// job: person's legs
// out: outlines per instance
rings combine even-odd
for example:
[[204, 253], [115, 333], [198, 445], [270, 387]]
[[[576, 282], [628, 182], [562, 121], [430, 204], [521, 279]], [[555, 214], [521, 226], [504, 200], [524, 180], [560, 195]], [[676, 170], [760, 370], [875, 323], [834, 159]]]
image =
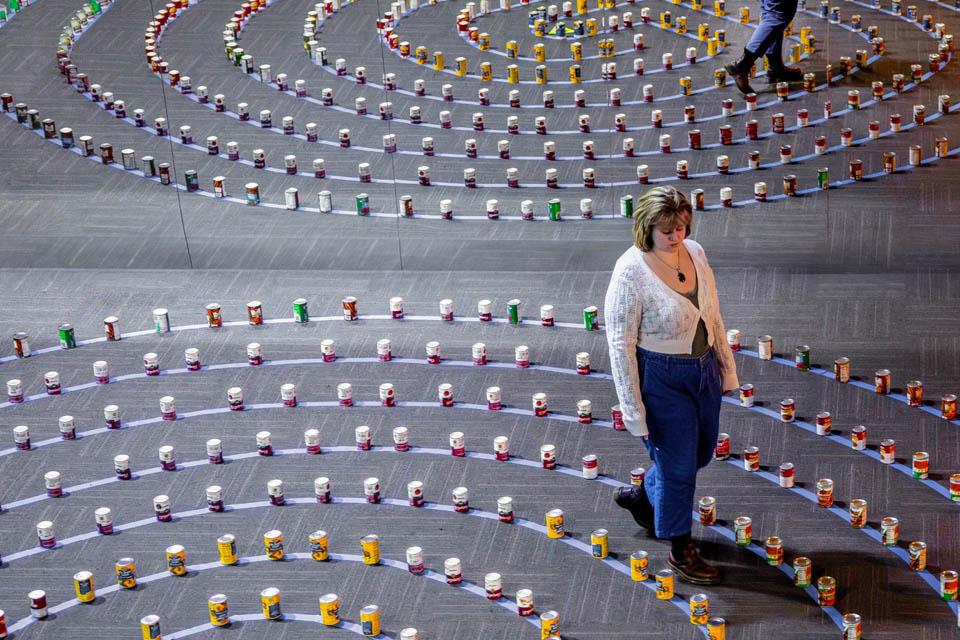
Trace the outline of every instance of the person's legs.
[[783, 65], [782, 49], [784, 40], [784, 33], [781, 31], [776, 39], [773, 40], [765, 52], [765, 55], [771, 68], [782, 67]]
[[[684, 496], [686, 511], [692, 510], [696, 487], [696, 476], [699, 469], [705, 467], [712, 458], [719, 429], [719, 412], [722, 395], [719, 364], [712, 352], [705, 360], [698, 360], [696, 366], [684, 367], [691, 370], [687, 375], [687, 392], [695, 411], [694, 432], [687, 445], [693, 452], [693, 467], [689, 473], [690, 485], [689, 497]], [[692, 583], [706, 585], [720, 583], [720, 572], [701, 558], [689, 532], [671, 537], [671, 550], [668, 563], [682, 579]]]
[[[629, 511], [638, 525], [652, 532], [654, 531], [654, 508], [648, 497], [644, 486], [618, 487], [614, 492], [614, 500], [617, 505]], [[644, 372], [644, 350], [637, 349], [638, 372], [641, 389], [643, 388]], [[656, 466], [654, 465], [648, 471], [644, 481], [652, 481], [656, 484]], [[650, 449], [649, 439], [642, 440], [649, 453]]]
[[742, 56], [734, 63], [725, 65], [726, 70], [732, 75], [738, 88], [744, 93], [753, 93], [749, 83], [749, 72], [755, 61], [761, 56], [767, 54], [776, 46], [777, 52], [782, 48], [783, 32], [789, 24], [796, 12], [797, 0], [761, 0], [761, 20], [753, 35], [745, 47]]
[[755, 59], [769, 52], [773, 45], [779, 41], [782, 47], [783, 33], [796, 13], [797, 5], [797, 0], [761, 0], [761, 18], [758, 26], [745, 48]]
[[773, 40], [764, 52], [768, 63], [768, 81], [774, 82], [782, 80], [793, 81], [802, 79], [802, 71], [796, 67], [789, 67], [784, 64], [782, 51], [784, 39], [784, 31], [796, 15], [797, 5], [796, 0], [777, 0], [779, 5], [779, 18], [784, 26], [779, 30], [777, 39]]
[[718, 584], [721, 573], [702, 559], [691, 539], [691, 517], [695, 496], [697, 470], [709, 461], [717, 437], [720, 390], [719, 369], [714, 357], [699, 359], [674, 358], [657, 354], [646, 356], [638, 349], [641, 386], [650, 436], [645, 442], [653, 464], [639, 493], [620, 488], [616, 496], [617, 504], [631, 511], [638, 523], [649, 529], [651, 523], [642, 521], [651, 515], [640, 506], [644, 492], [653, 508], [653, 528], [657, 536], [671, 540], [671, 552], [668, 562], [681, 579], [697, 584]]
[[697, 455], [697, 470], [701, 469], [709, 464], [713, 458], [716, 444], [719, 433], [719, 417], [722, 400], [721, 380], [718, 359], [714, 357], [709, 368], [704, 368], [701, 373], [701, 390], [698, 396], [698, 428]]
[[671, 538], [690, 534], [691, 514], [695, 491], [696, 461], [698, 422], [696, 399], [690, 395], [690, 376], [699, 370], [694, 364], [673, 364], [658, 358], [646, 358], [642, 391], [650, 436], [647, 444], [653, 465], [644, 482], [644, 487], [654, 509], [654, 522], [656, 535], [661, 538]]

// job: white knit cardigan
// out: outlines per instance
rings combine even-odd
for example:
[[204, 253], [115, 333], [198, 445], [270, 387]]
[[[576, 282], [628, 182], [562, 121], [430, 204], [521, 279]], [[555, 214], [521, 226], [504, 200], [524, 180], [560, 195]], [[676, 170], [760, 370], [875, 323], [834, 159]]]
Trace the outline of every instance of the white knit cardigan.
[[636, 352], [638, 346], [649, 351], [675, 355], [690, 354], [699, 321], [703, 319], [707, 331], [708, 343], [715, 348], [721, 371], [723, 392], [740, 387], [732, 352], [726, 340], [726, 333], [720, 311], [715, 279], [702, 246], [691, 239], [684, 239], [684, 245], [691, 257], [697, 273], [699, 309], [686, 297], [666, 285], [644, 260], [642, 251], [633, 245], [619, 258], [614, 268], [605, 298], [605, 326], [612, 372], [626, 428], [635, 436], [647, 436], [646, 413], [641, 394]]

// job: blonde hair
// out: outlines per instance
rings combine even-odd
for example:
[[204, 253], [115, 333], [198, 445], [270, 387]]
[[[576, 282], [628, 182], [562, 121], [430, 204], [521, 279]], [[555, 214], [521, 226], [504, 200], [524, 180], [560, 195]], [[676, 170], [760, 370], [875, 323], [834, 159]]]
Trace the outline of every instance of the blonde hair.
[[667, 186], [657, 186], [644, 193], [638, 200], [634, 212], [633, 236], [635, 246], [645, 253], [653, 248], [652, 231], [658, 225], [662, 224], [669, 225], [684, 224], [686, 228], [686, 236], [689, 237], [692, 227], [693, 216], [692, 207], [686, 196], [675, 188]]

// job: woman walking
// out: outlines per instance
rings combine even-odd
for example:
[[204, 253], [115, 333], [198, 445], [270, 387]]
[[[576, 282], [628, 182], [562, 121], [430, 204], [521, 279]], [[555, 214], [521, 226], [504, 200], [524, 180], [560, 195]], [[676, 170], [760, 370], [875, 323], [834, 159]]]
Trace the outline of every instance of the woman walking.
[[634, 243], [616, 262], [605, 299], [605, 323], [613, 376], [626, 428], [634, 435], [642, 438], [653, 463], [642, 487], [620, 488], [615, 495], [616, 504], [630, 511], [637, 523], [672, 543], [668, 563], [682, 579], [695, 584], [713, 585], [720, 581], [720, 572], [701, 558], [691, 538], [691, 513], [694, 507], [697, 472], [711, 461], [718, 434], [721, 396], [740, 387], [731, 349], [726, 342], [714, 277], [701, 244], [689, 239], [693, 210], [685, 195], [671, 187], [654, 187], [639, 199], [633, 227]]

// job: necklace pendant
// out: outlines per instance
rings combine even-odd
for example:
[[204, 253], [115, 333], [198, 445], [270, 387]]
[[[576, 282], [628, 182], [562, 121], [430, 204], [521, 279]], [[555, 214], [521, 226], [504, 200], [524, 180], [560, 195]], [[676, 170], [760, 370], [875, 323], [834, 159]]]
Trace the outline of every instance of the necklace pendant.
[[681, 272], [678, 272], [677, 276], [679, 281], [679, 282], [684, 283], [686, 279], [685, 275]]

